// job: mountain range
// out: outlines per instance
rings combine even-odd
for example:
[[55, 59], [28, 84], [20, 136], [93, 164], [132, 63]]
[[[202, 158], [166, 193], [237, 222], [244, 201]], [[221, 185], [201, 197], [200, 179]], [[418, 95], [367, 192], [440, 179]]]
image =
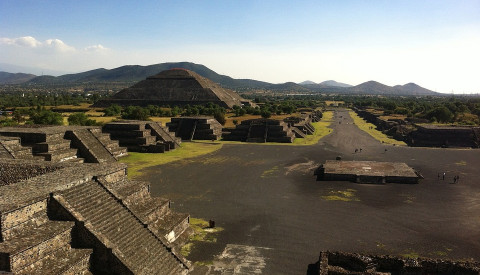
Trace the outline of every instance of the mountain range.
[[44, 75], [38, 76], [31, 74], [0, 72], [0, 84], [20, 84], [35, 85], [87, 83], [124, 82], [137, 82], [143, 80], [147, 77], [172, 68], [182, 68], [194, 71], [202, 76], [207, 78], [225, 87], [238, 90], [251, 89], [262, 89], [278, 91], [312, 92], [333, 93], [358, 94], [411, 95], [442, 95], [419, 86], [413, 83], [409, 83], [404, 85], [389, 86], [373, 81], [369, 81], [355, 86], [330, 80], [319, 83], [307, 80], [298, 84], [293, 82], [288, 82], [280, 84], [276, 84], [250, 79], [235, 79], [228, 76], [219, 74], [203, 65], [186, 62], [177, 62], [175, 63], [163, 63], [146, 66], [134, 65], [127, 65], [112, 69], [107, 69], [101, 68], [80, 73], [55, 76]]

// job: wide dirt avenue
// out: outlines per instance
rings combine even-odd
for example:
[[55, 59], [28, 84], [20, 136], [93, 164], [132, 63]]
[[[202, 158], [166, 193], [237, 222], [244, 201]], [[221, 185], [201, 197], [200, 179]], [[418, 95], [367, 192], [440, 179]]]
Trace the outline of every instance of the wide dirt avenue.
[[[190, 213], [191, 217], [215, 220], [217, 226], [225, 229], [217, 235], [216, 242], [204, 243], [195, 245], [188, 259], [213, 263], [227, 270], [229, 262], [237, 273], [261, 272], [265, 274], [306, 274], [308, 264], [317, 262], [320, 250], [356, 252], [371, 254], [383, 254], [471, 260], [480, 261], [480, 165], [479, 150], [472, 149], [415, 148], [382, 144], [358, 128], [350, 117], [347, 110], [337, 109], [334, 114], [331, 133], [312, 146], [295, 146], [244, 144], [225, 144], [220, 150], [207, 155], [150, 168], [146, 172], [144, 177], [152, 183], [151, 190], [153, 195], [159, 195], [173, 199], [172, 208], [177, 211]], [[367, 160], [404, 162], [418, 171], [425, 177], [419, 184], [389, 184], [381, 185], [315, 181], [314, 170], [326, 160], [334, 160], [339, 155], [344, 160]], [[228, 257], [245, 257], [251, 259], [242, 265]], [[459, 182], [453, 185], [453, 177], [459, 175]], [[211, 267], [210, 274], [217, 274]]]

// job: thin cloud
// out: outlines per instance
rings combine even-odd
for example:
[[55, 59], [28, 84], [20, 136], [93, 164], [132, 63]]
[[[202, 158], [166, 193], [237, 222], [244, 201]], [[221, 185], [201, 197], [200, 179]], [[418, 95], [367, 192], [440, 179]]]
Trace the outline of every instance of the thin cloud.
[[86, 51], [91, 52], [96, 52], [100, 51], [109, 50], [109, 49], [100, 44], [96, 45], [89, 46], [83, 49]]

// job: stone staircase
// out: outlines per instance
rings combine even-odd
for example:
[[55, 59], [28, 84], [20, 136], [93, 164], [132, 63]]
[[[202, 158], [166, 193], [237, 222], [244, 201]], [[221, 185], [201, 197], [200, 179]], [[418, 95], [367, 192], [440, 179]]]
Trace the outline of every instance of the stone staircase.
[[74, 222], [64, 221], [52, 221], [47, 218], [47, 204], [46, 200], [41, 200], [23, 206], [5, 213], [1, 213], [2, 222], [0, 246], [0, 272], [11, 272], [15, 274], [90, 274], [89, 269], [89, 265], [90, 257], [92, 253], [92, 249], [75, 249], [70, 246], [72, 229], [74, 226]]
[[85, 158], [87, 162], [94, 163], [113, 162], [117, 160], [115, 156], [104, 146], [90, 130], [86, 128], [77, 129], [66, 132], [66, 137], [71, 141], [71, 145], [79, 150], [81, 155]]
[[128, 155], [127, 148], [119, 146], [119, 142], [116, 140], [111, 139], [110, 134], [102, 132], [102, 128], [101, 127], [97, 127], [95, 128], [90, 128], [88, 129], [97, 139], [110, 153], [112, 155], [117, 159]]
[[174, 149], [180, 146], [181, 142], [180, 138], [175, 137], [175, 133], [170, 132], [167, 128], [162, 127], [160, 123], [154, 122], [149, 122], [146, 124], [146, 128], [151, 130], [152, 135], [156, 136], [158, 140], [162, 141], [169, 145], [167, 150]]
[[77, 149], [71, 147], [71, 141], [64, 138], [64, 133], [59, 134], [49, 135], [46, 136], [46, 141], [32, 144], [32, 149], [33, 155], [40, 156], [44, 157], [44, 161], [61, 162], [67, 161], [72, 162], [83, 163], [85, 159], [77, 157]]
[[[142, 220], [135, 215], [122, 200], [118, 198], [99, 181], [90, 181], [56, 194], [52, 197], [61, 205], [78, 221], [83, 223], [86, 229], [105, 245], [118, 260], [129, 270], [135, 274], [188, 274], [189, 263], [180, 256], [178, 256], [157, 237]], [[144, 196], [144, 188], [140, 188], [132, 197]], [[145, 212], [143, 218], [149, 219], [153, 216]], [[163, 212], [166, 206], [160, 206], [156, 211]]]
[[189, 226], [189, 215], [185, 213], [181, 213], [170, 211], [170, 200], [159, 197], [151, 197], [149, 190], [150, 186], [148, 182], [134, 181], [124, 179], [113, 184], [109, 184], [99, 179], [117, 198], [121, 199], [124, 204], [145, 224], [147, 224], [149, 229], [159, 238], [168, 244], [177, 246], [181, 245], [177, 241], [181, 235], [190, 235]]
[[176, 137], [178, 137], [184, 140], [217, 140], [221, 138], [223, 126], [216, 120], [212, 117], [179, 117], [175, 118], [172, 118], [170, 122], [166, 124], [170, 132], [174, 132]]
[[16, 137], [0, 137], [0, 157], [3, 158], [27, 159], [32, 159], [34, 158], [32, 154], [32, 148], [30, 147], [25, 147], [21, 145], [21, 141], [20, 138]]

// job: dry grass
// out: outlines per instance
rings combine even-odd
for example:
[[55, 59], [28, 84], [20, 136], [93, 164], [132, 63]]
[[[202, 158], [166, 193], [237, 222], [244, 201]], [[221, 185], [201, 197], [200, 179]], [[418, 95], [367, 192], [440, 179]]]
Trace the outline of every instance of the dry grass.
[[407, 145], [402, 141], [400, 141], [390, 138], [383, 133], [377, 130], [376, 131], [376, 126], [372, 124], [367, 122], [360, 117], [353, 111], [349, 111], [350, 116], [351, 116], [354, 121], [355, 125], [365, 132], [377, 140], [383, 143], [389, 144], [402, 145]]
[[162, 127], [163, 126], [167, 125], [165, 124], [171, 121], [171, 117], [150, 117], [151, 120], [156, 122], [160, 122], [162, 123]]

